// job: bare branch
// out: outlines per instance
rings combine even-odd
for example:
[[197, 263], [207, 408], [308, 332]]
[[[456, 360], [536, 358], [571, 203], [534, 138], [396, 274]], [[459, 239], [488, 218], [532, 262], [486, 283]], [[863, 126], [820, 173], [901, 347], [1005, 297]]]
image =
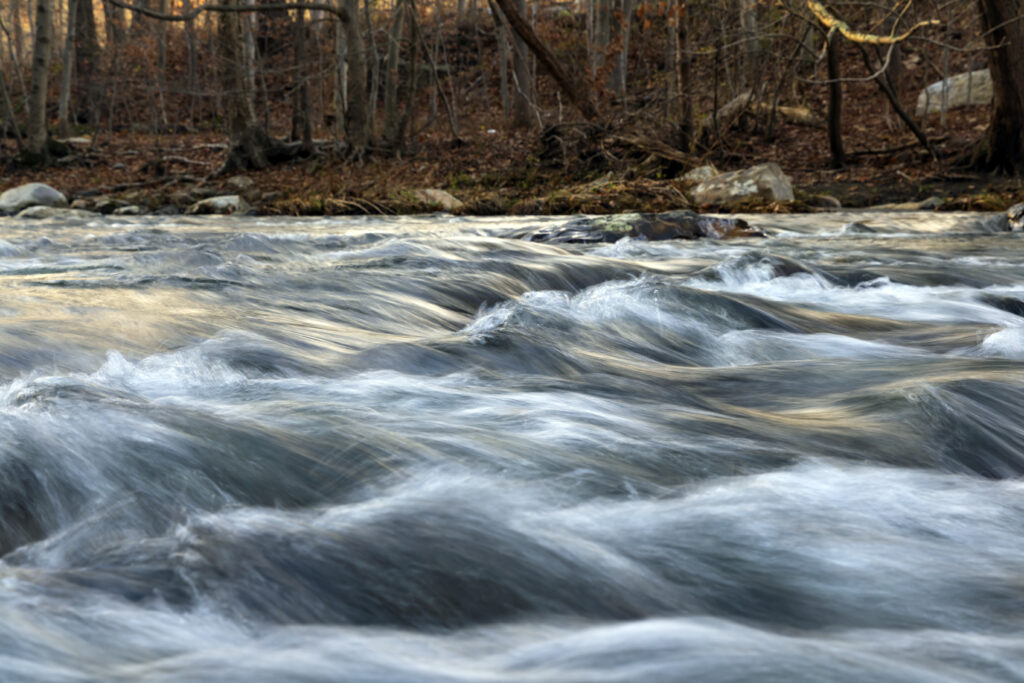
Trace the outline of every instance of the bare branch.
[[904, 41], [921, 28], [942, 23], [938, 19], [927, 20], [919, 22], [903, 33], [898, 35], [894, 34], [883, 36], [855, 31], [850, 26], [833, 15], [822, 3], [815, 0], [805, 0], [806, 5], [822, 25], [828, 28], [830, 32], [838, 31], [847, 39], [860, 44], [888, 45]]

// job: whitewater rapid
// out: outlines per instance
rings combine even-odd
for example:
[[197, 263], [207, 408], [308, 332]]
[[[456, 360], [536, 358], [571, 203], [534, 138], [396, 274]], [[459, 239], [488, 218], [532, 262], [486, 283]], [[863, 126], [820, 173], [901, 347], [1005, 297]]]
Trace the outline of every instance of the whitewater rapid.
[[976, 214], [878, 214], [747, 217], [772, 233], [767, 239], [550, 244], [512, 238], [560, 218], [183, 219], [131, 218], [34, 222], [0, 218], [0, 681], [1024, 681], [1024, 426], [1024, 236], [999, 231], [997, 218]]

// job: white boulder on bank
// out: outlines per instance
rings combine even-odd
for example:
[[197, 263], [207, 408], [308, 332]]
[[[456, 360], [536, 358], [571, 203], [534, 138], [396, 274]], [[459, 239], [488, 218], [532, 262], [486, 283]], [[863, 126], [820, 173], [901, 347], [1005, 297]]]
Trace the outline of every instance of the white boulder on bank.
[[6, 190], [0, 195], [0, 213], [16, 214], [31, 206], [42, 206], [64, 208], [68, 206], [68, 201], [64, 194], [50, 186], [42, 183], [30, 183]]
[[769, 201], [793, 201], [795, 197], [790, 180], [776, 163], [770, 162], [742, 170], [718, 174], [702, 182], [693, 189], [693, 199], [698, 206], [712, 205], [723, 205], [754, 196], [759, 196]]
[[950, 110], [967, 106], [980, 106], [989, 104], [993, 97], [992, 79], [988, 68], [971, 72], [965, 72], [931, 84], [919, 94], [916, 107], [916, 116], [921, 117], [942, 112], [943, 88], [947, 90], [946, 110]]
[[453, 211], [463, 207], [463, 202], [444, 190], [438, 189], [417, 189], [411, 191], [412, 196], [418, 201], [431, 207], [436, 207], [444, 211]]
[[684, 174], [682, 178], [685, 183], [689, 185], [697, 185], [711, 179], [721, 173], [712, 165], [704, 165], [692, 169]]
[[194, 203], [188, 209], [186, 213], [190, 215], [203, 214], [245, 214], [251, 211], [252, 207], [239, 195], [226, 195], [210, 197]]

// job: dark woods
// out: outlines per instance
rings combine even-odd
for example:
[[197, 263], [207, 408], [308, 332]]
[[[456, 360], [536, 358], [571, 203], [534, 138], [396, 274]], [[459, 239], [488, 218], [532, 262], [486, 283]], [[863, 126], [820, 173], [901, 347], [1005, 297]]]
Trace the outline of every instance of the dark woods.
[[741, 154], [751, 138], [770, 143], [783, 127], [804, 126], [827, 142], [833, 167], [847, 164], [850, 122], [844, 120], [844, 102], [868, 84], [886, 103], [852, 128], [885, 124], [936, 160], [949, 153], [933, 123], [948, 111], [926, 117], [913, 110], [918, 93], [929, 82], [991, 65], [994, 96], [990, 124], [967, 161], [986, 169], [1016, 171], [1024, 160], [1024, 86], [1022, 0], [977, 0], [977, 4], [923, 0], [871, 3], [804, 0], [582, 0], [578, 2], [527, 2], [523, 0], [326, 0], [319, 2], [244, 0], [16, 0], [0, 8], [0, 150], [6, 160], [34, 164], [51, 163], [71, 150], [57, 140], [84, 135], [130, 132], [157, 136], [200, 131], [223, 133], [229, 146], [222, 170], [261, 168], [288, 159], [322, 154], [357, 162], [374, 155], [409, 158], [430, 135], [455, 147], [481, 131], [532, 130], [568, 167], [607, 142], [678, 168]]

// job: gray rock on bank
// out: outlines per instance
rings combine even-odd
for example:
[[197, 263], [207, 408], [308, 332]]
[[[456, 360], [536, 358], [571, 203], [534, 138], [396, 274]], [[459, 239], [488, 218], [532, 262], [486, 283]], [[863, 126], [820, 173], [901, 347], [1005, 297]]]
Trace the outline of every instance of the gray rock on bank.
[[693, 199], [698, 206], [724, 206], [750, 197], [759, 196], [769, 201], [794, 201], [794, 195], [791, 182], [776, 162], [770, 162], [742, 170], [718, 174], [702, 182], [693, 189]]
[[24, 209], [16, 214], [16, 218], [23, 219], [38, 219], [42, 220], [51, 219], [89, 219], [98, 217], [96, 213], [82, 209], [54, 207], [40, 205], [36, 205]]
[[438, 189], [417, 189], [411, 191], [412, 196], [418, 201], [432, 208], [438, 208], [443, 211], [454, 211], [459, 209], [463, 206], [463, 202], [444, 190]]
[[50, 186], [42, 183], [29, 183], [8, 190], [0, 194], [0, 214], [16, 214], [29, 207], [36, 206], [42, 206], [64, 208], [68, 206], [68, 201], [64, 194]]
[[239, 195], [226, 195], [210, 197], [194, 203], [185, 213], [189, 215], [206, 214], [219, 214], [223, 215], [234, 214], [246, 214], [252, 211], [252, 207]]
[[946, 110], [950, 110], [967, 106], [981, 106], [989, 104], [993, 97], [992, 79], [988, 68], [971, 72], [961, 73], [944, 80], [933, 83], [923, 90], [918, 96], [915, 113], [918, 117], [941, 112], [943, 91], [946, 88]]

